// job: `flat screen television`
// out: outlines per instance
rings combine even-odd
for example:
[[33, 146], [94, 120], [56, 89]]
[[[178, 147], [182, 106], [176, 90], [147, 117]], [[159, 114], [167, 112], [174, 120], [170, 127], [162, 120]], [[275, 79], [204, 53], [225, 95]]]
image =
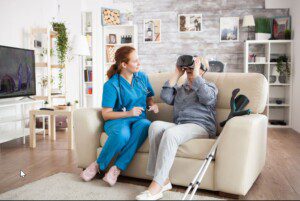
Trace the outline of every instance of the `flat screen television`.
[[0, 46], [0, 98], [4, 98], [24, 96], [30, 96], [36, 94], [35, 71], [35, 62], [34, 51], [32, 50], [17, 48], [4, 46]]

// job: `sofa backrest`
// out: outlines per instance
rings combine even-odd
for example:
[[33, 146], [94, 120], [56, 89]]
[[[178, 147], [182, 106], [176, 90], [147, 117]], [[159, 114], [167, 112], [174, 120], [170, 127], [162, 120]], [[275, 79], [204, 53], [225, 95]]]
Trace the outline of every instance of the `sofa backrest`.
[[[248, 97], [250, 101], [246, 108], [246, 109], [250, 108], [254, 113], [262, 113], [264, 112], [267, 100], [268, 88], [268, 84], [266, 78], [262, 74], [256, 73], [207, 73], [203, 76], [207, 81], [215, 83], [218, 89], [218, 98], [216, 108], [217, 114], [216, 118], [218, 123], [226, 119], [230, 111], [230, 99], [232, 95], [232, 91], [236, 88], [240, 88], [240, 94], [244, 94]], [[173, 122], [173, 107], [166, 104], [160, 99], [160, 94], [162, 87], [166, 81], [170, 78], [172, 73], [155, 73], [153, 74], [148, 74], [150, 81], [155, 92], [155, 96], [154, 99], [156, 103], [158, 103], [160, 111], [158, 114], [148, 113], [148, 118], [153, 121], [158, 120]], [[182, 77], [177, 84], [181, 85], [185, 81], [186, 77]], [[221, 128], [218, 126], [218, 132], [221, 132]]]

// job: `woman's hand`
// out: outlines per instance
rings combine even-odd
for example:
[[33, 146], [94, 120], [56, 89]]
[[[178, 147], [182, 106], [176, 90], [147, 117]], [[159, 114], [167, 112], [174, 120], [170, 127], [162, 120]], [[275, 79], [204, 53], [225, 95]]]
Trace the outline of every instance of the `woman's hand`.
[[144, 110], [142, 107], [134, 107], [133, 109], [129, 111], [129, 115], [130, 117], [135, 116], [140, 116]]
[[158, 113], [159, 111], [158, 105], [156, 104], [149, 106], [149, 110], [147, 111], [153, 111], [154, 113]]

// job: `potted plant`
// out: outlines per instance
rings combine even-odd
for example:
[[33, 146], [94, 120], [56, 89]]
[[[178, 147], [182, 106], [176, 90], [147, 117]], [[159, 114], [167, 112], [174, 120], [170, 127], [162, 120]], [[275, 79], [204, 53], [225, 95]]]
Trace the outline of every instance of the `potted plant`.
[[90, 58], [86, 58], [86, 65], [88, 66], [92, 66], [92, 58], [88, 57]]
[[256, 18], [255, 21], [255, 39], [258, 40], [269, 40], [271, 37], [271, 26], [270, 19], [266, 18]]
[[44, 107], [47, 108], [49, 107], [49, 104], [47, 100], [44, 102]]
[[76, 109], [80, 108], [79, 107], [79, 101], [77, 100], [75, 100], [74, 103]]
[[89, 22], [91, 21], [87, 22], [86, 31], [87, 32], [89, 33], [92, 32], [91, 22]]
[[291, 30], [290, 29], [286, 29], [285, 32], [285, 39], [290, 40], [291, 38]]
[[276, 67], [277, 73], [278, 71], [279, 75], [278, 79], [280, 83], [286, 83], [287, 81], [287, 79], [290, 75], [290, 68], [288, 62], [288, 57], [285, 55], [281, 55], [283, 56], [278, 57]]
[[[62, 66], [64, 65], [66, 61], [67, 53], [69, 46], [68, 36], [67, 29], [64, 23], [62, 22], [52, 22], [52, 26], [53, 30], [57, 32], [56, 49], [58, 61], [58, 64]], [[62, 68], [60, 68], [58, 78], [59, 76], [59, 81], [58, 86], [60, 91], [61, 90], [63, 86], [62, 85], [62, 81], [63, 77]]]

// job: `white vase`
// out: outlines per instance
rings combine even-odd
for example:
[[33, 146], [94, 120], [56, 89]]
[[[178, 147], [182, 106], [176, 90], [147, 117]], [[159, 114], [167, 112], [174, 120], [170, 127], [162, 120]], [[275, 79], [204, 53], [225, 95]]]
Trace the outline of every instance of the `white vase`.
[[45, 96], [45, 88], [43, 87], [41, 87], [41, 96]]
[[93, 27], [90, 26], [86, 27], [86, 32], [92, 32], [92, 28]]
[[269, 40], [271, 38], [271, 34], [267, 33], [255, 33], [255, 40]]

